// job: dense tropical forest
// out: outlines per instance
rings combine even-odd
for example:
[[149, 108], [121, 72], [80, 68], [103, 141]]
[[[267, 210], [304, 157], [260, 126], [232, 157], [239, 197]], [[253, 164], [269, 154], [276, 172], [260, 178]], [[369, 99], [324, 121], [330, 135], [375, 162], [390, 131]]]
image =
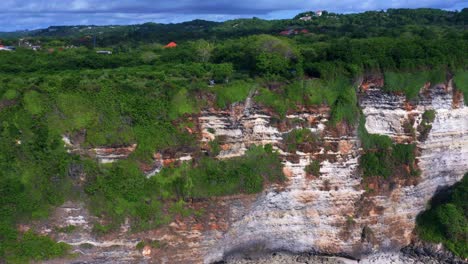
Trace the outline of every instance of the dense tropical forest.
[[[131, 26], [81, 27], [56, 27], [28, 32], [0, 33], [4, 45], [16, 45], [21, 37], [42, 48], [36, 52], [23, 46], [0, 54], [0, 262], [23, 263], [30, 260], [38, 261], [66, 254], [68, 246], [29, 231], [25, 233], [18, 232], [16, 224], [47, 218], [52, 209], [68, 199], [85, 200], [92, 213], [107, 220], [107, 225], [95, 224], [95, 233], [104, 234], [118, 227], [129, 216], [133, 232], [157, 227], [170, 222], [175, 215], [200, 214], [185, 207], [187, 199], [260, 192], [266, 183], [284, 181], [279, 156], [270, 146], [250, 148], [243, 157], [226, 160], [215, 160], [219, 147], [214, 140], [208, 153], [202, 153], [193, 134], [187, 130], [195, 125], [191, 117], [208, 107], [223, 109], [235, 102], [243, 101], [254, 88], [258, 92], [255, 102], [271, 109], [279, 118], [303, 106], [326, 105], [331, 108], [330, 126], [345, 123], [360, 129], [364, 149], [390, 150], [391, 154], [367, 153], [361, 160], [364, 176], [390, 177], [393, 166], [413, 163], [414, 145], [392, 144], [389, 138], [368, 135], [361, 125], [355, 83], [365, 73], [380, 73], [386, 78], [385, 91], [403, 93], [410, 99], [416, 99], [419, 89], [426, 81], [443, 82], [452, 75], [456, 88], [462, 91], [468, 103], [468, 74], [467, 70], [468, 36], [466, 29], [468, 9], [457, 12], [428, 9], [391, 9], [387, 11], [345, 15], [326, 13], [309, 21], [300, 20], [306, 13], [289, 20], [240, 19], [219, 23], [199, 20], [169, 25], [149, 23]], [[460, 190], [466, 182], [466, 177], [461, 186], [455, 190], [448, 205], [439, 205], [420, 219], [422, 237], [432, 241], [441, 241], [457, 254], [466, 257], [467, 210]], [[85, 147], [138, 145], [126, 161], [102, 165], [87, 157], [68, 153], [62, 140], [64, 134], [76, 137], [84, 134], [80, 144]], [[166, 167], [157, 176], [146, 178], [140, 168], [151, 161], [155, 151], [173, 151], [189, 149], [198, 154], [193, 160], [178, 167]], [[73, 177], [74, 167], [92, 176], [82, 185], [77, 185]], [[177, 48], [163, 48], [170, 41], [177, 42]], [[113, 54], [97, 54], [96, 50], [109, 50]], [[308, 137], [300, 134], [296, 138]]]

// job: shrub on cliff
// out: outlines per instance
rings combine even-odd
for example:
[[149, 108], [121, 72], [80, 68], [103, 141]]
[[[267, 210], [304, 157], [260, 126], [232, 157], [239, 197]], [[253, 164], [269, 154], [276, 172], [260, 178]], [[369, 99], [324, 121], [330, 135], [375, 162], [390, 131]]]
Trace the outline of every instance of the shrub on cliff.
[[319, 135], [312, 133], [309, 129], [305, 128], [303, 129], [295, 129], [283, 136], [283, 141], [288, 152], [295, 153], [297, 150], [305, 152], [310, 152], [317, 148], [318, 144], [320, 140]]
[[320, 162], [317, 160], [313, 160], [305, 167], [305, 171], [307, 175], [313, 176], [317, 177], [320, 176]]
[[384, 90], [390, 92], [400, 92], [405, 94], [408, 99], [414, 99], [418, 96], [419, 92], [428, 81], [433, 85], [445, 82], [445, 70], [441, 69], [435, 69], [433, 70], [422, 70], [407, 72], [393, 72], [389, 71], [385, 72], [385, 83]]
[[161, 200], [170, 195], [175, 196], [178, 189], [172, 189], [167, 186], [162, 187], [160, 182], [155, 183], [146, 178], [135, 163], [130, 161], [121, 161], [114, 164], [106, 166], [97, 166], [90, 162], [85, 164], [85, 173], [89, 175], [85, 189], [90, 201], [89, 206], [91, 212], [109, 221], [106, 225], [94, 224], [94, 231], [98, 234], [104, 234], [118, 227], [121, 222], [127, 217], [131, 218], [133, 230], [137, 230], [153, 228], [167, 222], [171, 218], [164, 214]]
[[[416, 229], [421, 239], [431, 242], [438, 243], [443, 243], [445, 247], [457, 255], [463, 258], [468, 258], [468, 198], [468, 172], [460, 182], [456, 184], [444, 192], [445, 196], [439, 199], [432, 199], [429, 209], [423, 212], [418, 216]], [[442, 194], [437, 195], [442, 197]]]
[[463, 93], [465, 105], [468, 105], [468, 71], [466, 70], [460, 70], [456, 72], [455, 71], [454, 79], [454, 83], [457, 89], [458, 89]]
[[216, 96], [216, 105], [221, 108], [229, 107], [230, 104], [237, 102], [241, 102], [245, 101], [249, 94], [249, 92], [256, 88], [256, 83], [245, 81], [233, 81], [227, 84], [218, 84], [214, 86], [211, 90]]
[[71, 248], [71, 246], [65, 243], [61, 242], [58, 243], [46, 236], [37, 235], [30, 230], [22, 235], [18, 239], [13, 246], [6, 246], [6, 253], [5, 258], [7, 261], [7, 263], [26, 263], [31, 260], [38, 261], [42, 261], [54, 258], [61, 257], [65, 256]]
[[355, 124], [359, 115], [356, 92], [349, 79], [341, 74], [331, 79], [326, 79], [298, 80], [280, 87], [276, 89], [260, 88], [257, 96], [254, 97], [254, 100], [267, 107], [271, 108], [283, 118], [289, 110], [296, 110], [302, 107], [307, 107], [323, 105], [328, 105], [331, 109], [331, 113], [330, 124], [334, 126], [340, 122], [344, 121], [351, 125]]
[[341, 80], [336, 83], [337, 88], [335, 88], [338, 92], [338, 96], [334, 102], [331, 106], [331, 114], [330, 121], [333, 126], [340, 122], [344, 121], [348, 124], [353, 125], [358, 121], [359, 111], [357, 105], [357, 101], [356, 92], [354, 88], [347, 84], [346, 80]]
[[269, 147], [253, 146], [243, 156], [226, 160], [217, 160], [210, 158], [203, 158], [199, 161], [191, 165], [186, 163], [179, 167], [175, 168], [166, 168], [156, 177], [151, 178], [151, 181], [156, 182], [166, 190], [173, 190], [172, 196], [176, 195], [183, 198], [199, 198], [215, 196], [229, 195], [241, 193], [255, 193], [260, 192], [266, 182], [280, 182], [284, 180], [281, 161], [277, 153], [273, 152]]
[[420, 173], [416, 167], [415, 160], [416, 144], [393, 144], [391, 139], [387, 136], [368, 133], [365, 127], [365, 119], [362, 115], [358, 131], [358, 132], [364, 152], [359, 160], [359, 165], [365, 177], [381, 176], [387, 178], [399, 174], [404, 177], [416, 176]]
[[428, 110], [424, 112], [422, 116], [422, 120], [420, 124], [417, 129], [418, 129], [419, 134], [420, 132], [418, 139], [420, 141], [425, 141], [427, 138], [432, 128], [432, 123], [435, 119], [436, 111], [434, 110]]

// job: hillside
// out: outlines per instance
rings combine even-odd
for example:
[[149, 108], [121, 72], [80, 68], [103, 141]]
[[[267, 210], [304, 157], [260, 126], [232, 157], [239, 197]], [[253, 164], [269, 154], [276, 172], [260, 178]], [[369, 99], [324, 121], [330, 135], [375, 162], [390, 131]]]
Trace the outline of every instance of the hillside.
[[[12, 51], [0, 51], [0, 262], [12, 263], [45, 262], [53, 258], [60, 262], [83, 261], [126, 262], [216, 263], [237, 254], [256, 255], [279, 251], [320, 254], [372, 260], [375, 254], [388, 253], [394, 258], [460, 262], [467, 257], [465, 233], [468, 223], [462, 192], [467, 180], [458, 183], [468, 171], [468, 58], [467, 9], [457, 12], [428, 9], [391, 9], [387, 11], [345, 15], [328, 13], [303, 21], [301, 14], [290, 20], [239, 19], [221, 23], [198, 20], [177, 24], [147, 24], [126, 26], [63, 26], [28, 32], [2, 33], [5, 45], [18, 43], [18, 37], [25, 38], [29, 44]], [[451, 198], [432, 202], [434, 209], [423, 213], [434, 195], [439, 195], [446, 190]], [[419, 255], [421, 244], [432, 249], [424, 256]], [[176, 47], [163, 47], [170, 41], [177, 41]], [[430, 247], [431, 243], [442, 243], [443, 247]]]
[[444, 30], [450, 27], [464, 29], [466, 25], [468, 9], [464, 9], [459, 12], [445, 11], [434, 9], [390, 9], [386, 11], [373, 11], [357, 14], [337, 14], [325, 12], [323, 16], [313, 18], [309, 21], [302, 21], [298, 18], [311, 12], [297, 15], [294, 19], [276, 20], [264, 20], [256, 18], [231, 20], [221, 23], [201, 20], [172, 24], [147, 23], [138, 25], [121, 26], [117, 25], [101, 26], [90, 25], [70, 26], [53, 26], [48, 28], [31, 31], [10, 32], [0, 32], [0, 38], [9, 39], [29, 37], [42, 39], [55, 38], [65, 39], [71, 44], [86, 36], [96, 36], [100, 46], [109, 46], [130, 43], [150, 43], [155, 42], [164, 43], [175, 40], [182, 41], [200, 39], [208, 39], [213, 40], [244, 36], [255, 34], [277, 34], [285, 29], [296, 28], [307, 29], [310, 33], [327, 35], [332, 37], [345, 36], [353, 38], [359, 38], [377, 36], [387, 36], [392, 37], [399, 33], [412, 32], [416, 28], [425, 28], [420, 34], [430, 34], [435, 30]]

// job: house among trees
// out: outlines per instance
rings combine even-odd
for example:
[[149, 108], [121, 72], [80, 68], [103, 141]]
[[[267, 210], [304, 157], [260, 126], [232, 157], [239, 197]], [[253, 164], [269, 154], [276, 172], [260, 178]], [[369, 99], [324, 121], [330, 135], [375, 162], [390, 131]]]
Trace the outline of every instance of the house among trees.
[[165, 47], [164, 45], [164, 48], [172, 48], [177, 47], [177, 43], [173, 42], [168, 43]]
[[319, 10], [314, 12], [312, 11], [306, 13], [302, 13], [300, 17], [296, 17], [296, 19], [299, 18], [299, 20], [306, 21], [311, 21], [313, 17], [318, 17], [322, 16], [322, 15], [324, 11], [323, 10]]
[[21, 47], [27, 48], [32, 50], [36, 51], [41, 49], [41, 46], [37, 44], [40, 44], [40, 41], [32, 41], [28, 39], [24, 39], [22, 38], [18, 40], [18, 46]]

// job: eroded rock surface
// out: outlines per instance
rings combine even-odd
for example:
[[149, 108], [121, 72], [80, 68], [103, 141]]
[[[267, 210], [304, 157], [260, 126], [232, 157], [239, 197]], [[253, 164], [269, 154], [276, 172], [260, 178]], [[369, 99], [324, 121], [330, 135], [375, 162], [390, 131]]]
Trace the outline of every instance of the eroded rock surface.
[[[417, 214], [424, 209], [429, 200], [439, 188], [455, 184], [468, 170], [468, 108], [454, 96], [454, 92], [450, 84], [425, 88], [420, 94], [419, 103], [409, 102], [402, 96], [386, 94], [376, 87], [366, 87], [360, 101], [368, 132], [390, 136], [395, 142], [415, 142], [419, 150], [418, 165], [422, 172], [419, 180], [411, 183], [397, 183], [385, 192], [376, 192], [371, 195], [367, 192], [359, 172], [358, 161], [361, 153], [360, 144], [355, 131], [337, 132], [326, 127], [329, 111], [325, 108], [307, 109], [291, 114], [279, 121], [267, 111], [249, 102], [236, 105], [227, 111], [206, 110], [198, 117], [201, 145], [206, 145], [210, 140], [221, 139], [221, 151], [217, 157], [225, 159], [243, 155], [249, 146], [271, 144], [281, 155], [287, 180], [284, 184], [271, 186], [258, 195], [242, 195], [197, 201], [190, 205], [196, 208], [205, 208], [205, 215], [200, 219], [193, 218], [178, 219], [166, 227], [138, 234], [118, 234], [127, 241], [122, 246], [134, 257], [135, 263], [210, 263], [223, 260], [238, 252], [260, 253], [277, 251], [325, 253], [370, 260], [363, 263], [378, 263], [380, 257], [396, 263], [420, 263], [416, 262], [404, 262], [405, 258], [395, 253], [388, 255], [372, 255], [381, 252], [396, 252], [411, 242]], [[286, 151], [282, 143], [283, 135], [294, 128], [307, 128], [321, 137], [321, 143], [315, 148], [291, 153]], [[407, 122], [416, 129], [425, 110], [436, 110], [436, 117], [427, 138], [421, 142], [404, 127]], [[145, 251], [146, 258], [131, 246], [143, 239], [158, 239], [165, 247]], [[311, 177], [305, 173], [305, 167], [313, 160], [320, 161], [320, 175]], [[64, 236], [62, 240], [69, 243], [84, 243], [89, 237], [76, 238]], [[120, 254], [112, 248], [104, 254]], [[189, 159], [189, 154], [176, 158], [175, 160]], [[158, 156], [162, 167], [166, 158]], [[333, 259], [339, 263], [346, 260]], [[80, 218], [72, 218], [79, 223]], [[152, 173], [157, 173], [158, 166]]]
[[[140, 240], [128, 234], [124, 224], [120, 232], [107, 236], [96, 236], [92, 231], [94, 224], [99, 222], [98, 218], [91, 215], [86, 209], [83, 203], [68, 201], [60, 207], [56, 209], [54, 213], [46, 223], [42, 223], [38, 225], [37, 231], [42, 234], [48, 234], [58, 241], [68, 243], [73, 247], [72, 252], [78, 256], [73, 259], [60, 259], [52, 260], [45, 262], [50, 264], [61, 263], [139, 263], [144, 260], [142, 254], [136, 250], [136, 245]], [[73, 230], [65, 231], [68, 226], [74, 226]]]
[[63, 135], [62, 140], [67, 148], [69, 153], [84, 155], [88, 156], [95, 159], [100, 163], [103, 164], [116, 162], [116, 161], [128, 158], [128, 156], [136, 150], [137, 144], [127, 145], [129, 146], [109, 147], [100, 147], [90, 148], [82, 147], [80, 143], [72, 141], [68, 135]]
[[[323, 253], [347, 255], [357, 258], [380, 251], [396, 251], [410, 243], [417, 214], [424, 209], [428, 201], [438, 189], [451, 185], [458, 181], [468, 169], [468, 107], [453, 104], [453, 91], [451, 86], [438, 85], [427, 89], [420, 96], [420, 103], [412, 105], [401, 96], [386, 94], [378, 89], [368, 89], [361, 102], [366, 119], [366, 127], [370, 133], [389, 135], [396, 141], [403, 142], [407, 141], [416, 142], [421, 153], [418, 161], [422, 174], [418, 184], [392, 186], [392, 192], [372, 195], [365, 195], [357, 168], [359, 153], [357, 138], [351, 135], [344, 138], [336, 138], [325, 135], [324, 139], [330, 141], [339, 141], [344, 140], [352, 145], [345, 154], [337, 151], [335, 158], [322, 160], [319, 178], [308, 180], [303, 169], [317, 153], [296, 153], [300, 157], [299, 162], [284, 161], [285, 168], [290, 177], [287, 185], [283, 190], [269, 189], [259, 196], [251, 210], [239, 221], [232, 223], [227, 233], [205, 254], [204, 263], [219, 260], [234, 252], [253, 250], [257, 251], [286, 250], [292, 252], [314, 251]], [[404, 131], [404, 121], [411, 116], [419, 120], [425, 110], [436, 110], [436, 118], [428, 138], [423, 142], [418, 142]], [[419, 125], [417, 120], [413, 126]]]

